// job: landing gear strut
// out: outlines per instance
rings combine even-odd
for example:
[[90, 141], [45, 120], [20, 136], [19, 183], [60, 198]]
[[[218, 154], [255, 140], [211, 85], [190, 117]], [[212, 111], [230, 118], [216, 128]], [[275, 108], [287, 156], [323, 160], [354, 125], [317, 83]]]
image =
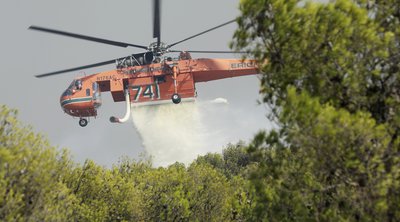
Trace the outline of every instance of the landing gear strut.
[[174, 104], [179, 104], [181, 102], [181, 98], [179, 94], [175, 93], [174, 93], [171, 98]]
[[82, 127], [83, 127], [87, 126], [88, 122], [88, 120], [83, 118], [82, 117], [79, 121], [79, 125]]
[[181, 102], [181, 98], [179, 94], [177, 92], [177, 84], [178, 86], [177, 79], [178, 71], [176, 66], [175, 66], [171, 69], [173, 69], [173, 74], [174, 86], [175, 92], [171, 97], [173, 103], [175, 104], [179, 104]]

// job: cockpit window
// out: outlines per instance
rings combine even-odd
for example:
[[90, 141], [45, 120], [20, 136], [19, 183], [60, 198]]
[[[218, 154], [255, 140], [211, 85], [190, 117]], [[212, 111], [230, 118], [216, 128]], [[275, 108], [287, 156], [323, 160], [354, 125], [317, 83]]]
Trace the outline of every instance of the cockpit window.
[[67, 89], [63, 92], [62, 96], [68, 96], [72, 95], [72, 91], [75, 84], [75, 80], [73, 80]]
[[72, 90], [75, 84], [75, 80], [73, 80], [69, 86], [68, 89]]
[[62, 95], [64, 98], [64, 96], [68, 96], [72, 95], [72, 94], [71, 90], [67, 89], [67, 91], [66, 89]]
[[81, 90], [82, 88], [82, 80], [78, 79], [77, 80], [73, 80], [69, 86], [64, 92], [62, 95], [63, 96], [69, 96], [73, 94], [73, 91], [77, 90]]
[[78, 79], [79, 80], [75, 80], [75, 89], [77, 90], [81, 90], [82, 88], [82, 80]]

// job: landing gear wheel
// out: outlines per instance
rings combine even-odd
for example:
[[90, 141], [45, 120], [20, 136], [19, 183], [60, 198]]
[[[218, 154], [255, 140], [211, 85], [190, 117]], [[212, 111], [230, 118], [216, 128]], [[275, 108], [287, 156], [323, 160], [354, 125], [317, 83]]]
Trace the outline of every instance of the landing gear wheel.
[[171, 98], [174, 104], [179, 104], [181, 101], [181, 97], [178, 95], [180, 94], [174, 93]]
[[83, 119], [83, 118], [79, 120], [79, 124], [82, 128], [83, 127], [87, 126], [88, 122], [88, 120], [87, 119]]

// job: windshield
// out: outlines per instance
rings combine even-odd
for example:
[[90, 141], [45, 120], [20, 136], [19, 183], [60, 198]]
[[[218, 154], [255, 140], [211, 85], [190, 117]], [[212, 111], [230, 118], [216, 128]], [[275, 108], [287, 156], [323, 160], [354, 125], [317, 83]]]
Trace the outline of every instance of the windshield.
[[62, 96], [68, 96], [72, 95], [72, 91], [75, 85], [75, 80], [73, 80], [67, 89], [63, 92]]

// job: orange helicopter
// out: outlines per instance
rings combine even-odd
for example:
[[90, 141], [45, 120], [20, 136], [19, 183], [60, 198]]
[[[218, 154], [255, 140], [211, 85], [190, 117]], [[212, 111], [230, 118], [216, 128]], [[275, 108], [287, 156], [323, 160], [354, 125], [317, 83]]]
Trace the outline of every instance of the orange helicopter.
[[[145, 49], [144, 53], [133, 54], [126, 57], [44, 74], [35, 76], [39, 78], [115, 63], [117, 69], [97, 73], [83, 77], [74, 79], [70, 85], [61, 95], [60, 104], [64, 112], [74, 117], [79, 117], [79, 125], [85, 127], [88, 123], [88, 117], [97, 117], [97, 110], [102, 105], [101, 93], [110, 91], [114, 102], [126, 101], [126, 115], [122, 118], [110, 117], [110, 121], [114, 123], [121, 123], [129, 120], [131, 104], [135, 106], [160, 104], [173, 102], [175, 104], [186, 101], [192, 101], [197, 97], [195, 83], [234, 77], [257, 74], [258, 71], [254, 60], [229, 59], [213, 59], [205, 58], [193, 59], [190, 53], [234, 53], [230, 51], [191, 51], [171, 50], [173, 46], [211, 31], [236, 21], [232, 20], [169, 45], [161, 42], [160, 17], [160, 0], [154, 0], [153, 27], [153, 38], [157, 38], [157, 41], [145, 46], [115, 41], [78, 34], [30, 25], [29, 29], [76, 38], [122, 47], [133, 47]], [[172, 52], [179, 53], [178, 57], [174, 58], [165, 55]]]

